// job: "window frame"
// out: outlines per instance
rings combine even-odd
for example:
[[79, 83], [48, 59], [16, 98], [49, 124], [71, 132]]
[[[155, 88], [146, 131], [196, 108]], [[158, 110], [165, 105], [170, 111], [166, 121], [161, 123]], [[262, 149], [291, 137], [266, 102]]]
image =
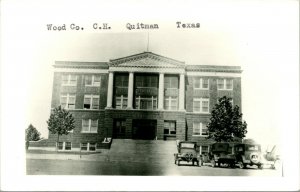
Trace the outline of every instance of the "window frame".
[[[68, 141], [58, 141], [60, 142], [56, 142], [56, 146], [59, 152], [60, 151], [72, 151], [72, 142]], [[66, 149], [66, 147], [67, 145], [65, 144], [70, 143], [70, 149]], [[59, 143], [62, 143], [62, 147], [61, 145], [62, 149], [59, 149], [59, 145], [58, 147]]]
[[[209, 82], [209, 78], [206, 78], [201, 77], [197, 78], [194, 78], [193, 87], [195, 90], [209, 90]], [[207, 84], [207, 88], [204, 88], [203, 86], [204, 80], [207, 80], [208, 81]], [[199, 85], [199, 87], [196, 87], [196, 81], [198, 81]]]
[[[164, 135], [172, 135], [176, 136], [177, 132], [176, 123], [176, 121], [166, 120], [165, 122], [164, 120], [164, 133], [163, 131]], [[174, 129], [175, 133], [171, 133], [170, 129], [171, 125], [171, 123], [174, 123]], [[165, 133], [165, 129], [166, 131], [168, 128], [168, 133]], [[167, 128], [165, 125], [168, 124]]]
[[[64, 86], [77, 86], [78, 76], [74, 74], [63, 74], [62, 77], [62, 81], [61, 85]], [[76, 79], [74, 84], [71, 84], [72, 81], [70, 80], [72, 79], [71, 76], [75, 76], [75, 80]], [[65, 76], [69, 77], [67, 79], [67, 83], [64, 83], [63, 81], [63, 77]]]
[[[97, 150], [97, 143], [95, 142], [92, 143], [88, 142], [84, 142], [80, 143], [80, 151], [87, 152], [96, 152]], [[95, 150], [90, 150], [91, 146], [91, 144], [94, 144]], [[86, 144], [86, 150], [82, 150], [83, 144]]]
[[203, 154], [203, 148], [204, 146], [207, 147], [207, 152], [205, 152], [205, 153], [209, 154], [210, 149], [209, 145], [201, 145], [200, 148], [199, 152], [202, 156]]
[[[100, 87], [101, 85], [101, 75], [85, 75], [85, 86], [88, 87]], [[86, 77], [91, 77], [92, 79], [91, 80], [91, 84], [87, 84], [86, 81]], [[95, 82], [95, 77], [99, 77], [99, 82]]]
[[[210, 113], [210, 109], [209, 106], [210, 102], [209, 98], [193, 98], [193, 112], [196, 113], [201, 113], [208, 114]], [[203, 102], [207, 102], [209, 104], [207, 105], [208, 111], [203, 111]], [[200, 106], [196, 106], [195, 103], [196, 102], [200, 102]], [[198, 111], [195, 109], [197, 108], [201, 109]]]
[[[128, 105], [128, 97], [126, 97], [123, 95], [119, 96], [116, 96], [116, 100], [115, 107], [117, 109], [126, 109]], [[117, 100], [120, 99], [121, 105], [120, 103], [121, 108], [116, 106], [119, 106], [117, 104]], [[125, 101], [126, 99], [126, 105], [123, 104], [125, 104], [124, 100]]]
[[[207, 126], [206, 124], [202, 122], [196, 122], [198, 121], [194, 122], [193, 123], [193, 129], [192, 136], [200, 137], [204, 137], [208, 136], [208, 129], [205, 135], [204, 133], [203, 135], [204, 131], [203, 133], [204, 126], [205, 126], [207, 130]], [[197, 133], [193, 130], [195, 130], [195, 125], [199, 125], [199, 134], [194, 134]]]
[[[84, 95], [83, 108], [83, 109], [88, 110], [98, 110], [100, 107], [100, 96], [98, 95]], [[85, 108], [85, 100], [86, 98], [90, 98], [90, 108]], [[98, 107], [94, 109], [93, 107], [94, 107], [93, 103], [93, 99], [98, 99]]]
[[[147, 76], [137, 75], [135, 78], [135, 82], [134, 82], [136, 87], [134, 88], [157, 88], [158, 86], [159, 80], [158, 76], [146, 75]], [[151, 85], [155, 83], [155, 86]]]
[[[225, 78], [221, 78], [217, 79], [217, 90], [233, 90], [233, 79]], [[221, 88], [219, 88], [218, 84], [219, 86], [219, 81], [223, 81], [223, 87]], [[227, 86], [227, 82], [230, 81], [231, 81], [231, 88], [228, 89]]]
[[[61, 94], [60, 97], [60, 105], [65, 109], [76, 109], [76, 94], [72, 94], [66, 93], [68, 94]], [[70, 102], [70, 97], [74, 97], [74, 108], [69, 108], [69, 103], [70, 105], [69, 100]], [[67, 99], [66, 100], [66, 104], [64, 108], [62, 105], [62, 97], [66, 97]]]
[[[82, 119], [81, 133], [98, 133], [99, 126], [99, 122], [98, 119]], [[97, 127], [96, 131], [91, 131], [92, 125], [92, 121], [97, 121]], [[88, 131], [84, 131], [83, 128], [83, 122], [85, 121], [88, 120]]]
[[[178, 109], [178, 97], [174, 97], [170, 96], [169, 97], [165, 97], [164, 100], [164, 110], [171, 111], [177, 111]], [[172, 101], [176, 101], [176, 109], [172, 109]], [[168, 106], [166, 106], [166, 103], [168, 103]]]
[[[137, 96], [135, 99], [135, 108], [139, 110], [157, 110], [158, 106], [157, 106], [158, 104], [157, 99], [158, 101], [157, 97], [152, 96], [150, 97], [145, 97]], [[141, 100], [150, 100], [151, 98], [151, 106], [152, 106], [151, 108], [153, 109], [141, 109]], [[154, 102], [156, 107], [155, 109], [154, 107]]]
[[[165, 76], [164, 79], [164, 83], [163, 81], [164, 85], [164, 89], [177, 89], [175, 90], [179, 89], [179, 81], [178, 76], [174, 75], [169, 75], [171, 76]], [[172, 83], [176, 83], [176, 86], [172, 87]], [[169, 85], [169, 87], [167, 86], [165, 85]]]

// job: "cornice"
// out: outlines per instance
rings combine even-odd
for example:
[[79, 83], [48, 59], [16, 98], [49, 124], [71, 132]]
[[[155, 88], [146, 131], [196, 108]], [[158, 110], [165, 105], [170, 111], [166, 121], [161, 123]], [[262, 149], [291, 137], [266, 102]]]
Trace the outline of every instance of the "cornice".
[[186, 69], [187, 72], [216, 72], [233, 73], [242, 73], [241, 67], [239, 66], [227, 66], [209, 65], [187, 65], [185, 69]]
[[86, 62], [68, 61], [55, 61], [54, 68], [66, 68], [83, 69], [108, 69], [108, 66], [107, 62]]

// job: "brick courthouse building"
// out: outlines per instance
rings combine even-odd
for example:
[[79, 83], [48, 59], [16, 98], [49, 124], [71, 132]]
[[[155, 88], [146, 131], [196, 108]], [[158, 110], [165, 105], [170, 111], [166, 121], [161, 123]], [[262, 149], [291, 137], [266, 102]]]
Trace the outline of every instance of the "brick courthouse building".
[[[206, 140], [207, 132], [206, 125], [209, 121], [211, 111], [219, 98], [225, 95], [232, 98], [233, 104], [241, 107], [241, 70], [239, 66], [188, 65], [183, 62], [148, 52], [144, 52], [139, 54], [112, 60], [108, 62], [81, 62], [57, 61], [54, 66], [55, 70], [54, 76], [51, 108], [61, 105], [72, 113], [75, 119], [75, 128], [71, 133], [60, 137], [59, 150], [67, 150], [96, 151], [102, 147], [105, 138], [158, 140], [179, 140], [198, 141], [201, 153], [208, 152], [211, 140]], [[40, 142], [40, 145], [54, 150], [57, 136], [49, 133], [49, 138]]]

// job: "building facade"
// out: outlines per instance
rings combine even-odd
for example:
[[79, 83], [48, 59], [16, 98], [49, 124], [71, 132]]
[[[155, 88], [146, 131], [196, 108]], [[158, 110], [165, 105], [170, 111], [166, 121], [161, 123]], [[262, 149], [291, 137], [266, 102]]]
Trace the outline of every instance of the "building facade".
[[[241, 107], [241, 70], [239, 66], [188, 65], [183, 62], [148, 52], [144, 52], [139, 54], [112, 60], [108, 62], [79, 62], [59, 61], [55, 62], [52, 98], [52, 109], [60, 105], [70, 111], [75, 119], [75, 129], [67, 135], [61, 136], [58, 145], [60, 150], [67, 150], [95, 151], [101, 148], [105, 138], [122, 139], [168, 140], [182, 140], [195, 141], [199, 144], [201, 153], [208, 152], [211, 141], [206, 139], [207, 133], [206, 125], [209, 121], [211, 111], [219, 97], [226, 96], [232, 98], [233, 104]], [[49, 133], [49, 137], [43, 146], [55, 148], [57, 136]]]

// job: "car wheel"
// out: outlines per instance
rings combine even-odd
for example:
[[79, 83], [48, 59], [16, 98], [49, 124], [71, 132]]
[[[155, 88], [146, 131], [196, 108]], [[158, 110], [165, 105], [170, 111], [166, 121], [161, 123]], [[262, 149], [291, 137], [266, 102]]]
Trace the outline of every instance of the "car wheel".
[[239, 161], [238, 164], [239, 168], [243, 169], [247, 166], [241, 161]]
[[180, 161], [178, 159], [177, 164], [179, 167], [180, 165]]

